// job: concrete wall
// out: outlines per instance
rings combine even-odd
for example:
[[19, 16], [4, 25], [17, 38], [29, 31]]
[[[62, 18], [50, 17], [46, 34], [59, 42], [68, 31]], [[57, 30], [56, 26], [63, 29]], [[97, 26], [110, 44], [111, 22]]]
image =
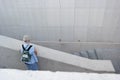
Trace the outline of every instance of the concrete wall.
[[64, 41], [68, 41], [95, 42], [120, 42], [120, 38], [118, 34], [120, 34], [120, 7], [120, 1], [118, 0], [0, 0], [0, 34], [18, 39], [22, 39], [23, 34], [27, 34], [31, 35], [33, 40], [38, 41], [58, 41], [60, 40]]
[[107, 42], [57, 42], [43, 41], [37, 41], [39, 42], [34, 41], [36, 42], [32, 41], [33, 43], [43, 46], [54, 49], [59, 50], [65, 52], [72, 53], [77, 52], [90, 50], [97, 49], [118, 49], [119, 51], [120, 47], [120, 43], [113, 43], [109, 42], [111, 43]]

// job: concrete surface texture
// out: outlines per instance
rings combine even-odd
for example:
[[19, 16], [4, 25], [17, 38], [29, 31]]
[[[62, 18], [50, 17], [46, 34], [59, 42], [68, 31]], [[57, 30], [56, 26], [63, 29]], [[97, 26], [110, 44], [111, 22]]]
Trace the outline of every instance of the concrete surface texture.
[[120, 8], [120, 1], [118, 0], [16, 0], [0, 0], [0, 34], [18, 39], [22, 39], [23, 34], [28, 34], [32, 36], [32, 38], [36, 41], [62, 41], [89, 42], [120, 42], [120, 38], [118, 34], [120, 34]]
[[119, 49], [115, 48], [110, 48], [112, 49], [108, 48], [103, 49], [101, 48], [96, 48], [94, 49], [83, 51], [71, 53], [74, 55], [80, 56], [83, 57], [90, 59], [97, 60], [111, 60], [116, 72], [116, 73], [120, 73], [120, 62], [119, 64], [120, 58], [120, 49], [118, 48]]
[[[39, 54], [37, 54], [41, 57], [56, 61], [71, 65], [85, 69], [87, 69], [92, 71], [96, 71], [105, 72], [103, 71], [108, 72], [115, 72], [114, 68], [110, 60], [93, 60], [77, 56], [73, 55], [63, 52], [59, 51], [44, 47], [36, 45], [35, 45], [38, 49]], [[0, 36], [0, 46], [14, 50], [19, 50], [20, 46], [23, 42], [22, 41], [7, 37], [3, 36]], [[14, 56], [9, 56], [12, 58], [10, 59], [14, 59]], [[16, 64], [16, 61], [14, 64], [12, 63], [10, 64], [13, 64], [13, 65]], [[7, 56], [5, 56], [6, 58], [9, 59]], [[12, 53], [10, 54], [12, 55]]]
[[91, 59], [107, 60], [111, 60], [113, 65], [115, 69], [116, 74], [117, 73], [120, 73], [120, 61], [119, 63], [120, 59], [120, 43], [103, 42], [56, 42], [44, 41], [40, 41], [36, 42], [32, 41], [35, 43], [39, 45], [40, 45], [54, 49], [66, 52], [72, 54], [83, 57]]
[[90, 73], [85, 73], [69, 72], [63, 72], [57, 71], [59, 72], [44, 71], [26, 71], [18, 70], [4, 69], [0, 69], [0, 79], [7, 80], [19, 80], [17, 79], [24, 80], [119, 80], [120, 78], [120, 74], [106, 74]]
[[120, 59], [120, 49], [118, 48], [119, 49], [115, 48], [111, 48], [113, 49], [96, 49], [96, 54], [98, 55], [98, 59], [105, 60], [111, 60], [113, 65], [114, 65], [115, 71], [118, 73], [120, 73], [120, 61], [119, 63]]
[[117, 50], [118, 48], [118, 51], [120, 47], [120, 43], [105, 42], [65, 42], [51, 41], [33, 41], [32, 39], [32, 43], [33, 43], [44, 46], [45, 47], [46, 47], [58, 50], [65, 52], [71, 53], [83, 51], [91, 50], [92, 48], [92, 50], [97, 48], [100, 49], [98, 48], [103, 49], [116, 49]]

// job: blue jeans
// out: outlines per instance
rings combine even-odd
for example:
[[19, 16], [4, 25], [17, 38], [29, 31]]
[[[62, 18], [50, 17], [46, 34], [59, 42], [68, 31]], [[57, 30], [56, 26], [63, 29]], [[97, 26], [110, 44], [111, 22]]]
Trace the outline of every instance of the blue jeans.
[[36, 62], [32, 64], [27, 64], [25, 63], [29, 71], [30, 70], [39, 70], [38, 65], [38, 63]]

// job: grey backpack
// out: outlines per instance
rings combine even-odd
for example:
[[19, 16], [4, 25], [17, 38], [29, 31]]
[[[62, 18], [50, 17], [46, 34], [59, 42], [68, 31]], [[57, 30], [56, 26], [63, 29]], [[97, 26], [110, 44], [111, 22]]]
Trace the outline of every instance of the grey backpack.
[[29, 62], [31, 59], [31, 53], [30, 55], [29, 51], [32, 46], [31, 44], [27, 49], [23, 46], [25, 45], [22, 45], [23, 50], [22, 55], [22, 61], [25, 62]]

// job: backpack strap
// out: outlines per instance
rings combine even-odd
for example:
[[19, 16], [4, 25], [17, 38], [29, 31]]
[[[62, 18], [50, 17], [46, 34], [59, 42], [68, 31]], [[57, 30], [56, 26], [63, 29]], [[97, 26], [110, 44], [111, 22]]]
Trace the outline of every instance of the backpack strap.
[[31, 44], [27, 50], [28, 52], [32, 46]]
[[24, 48], [24, 45], [22, 45], [23, 50], [27, 50]]
[[[27, 50], [28, 52], [32, 46], [31, 44]], [[25, 50], [27, 49], [23, 46], [25, 45], [22, 45], [23, 50]]]

